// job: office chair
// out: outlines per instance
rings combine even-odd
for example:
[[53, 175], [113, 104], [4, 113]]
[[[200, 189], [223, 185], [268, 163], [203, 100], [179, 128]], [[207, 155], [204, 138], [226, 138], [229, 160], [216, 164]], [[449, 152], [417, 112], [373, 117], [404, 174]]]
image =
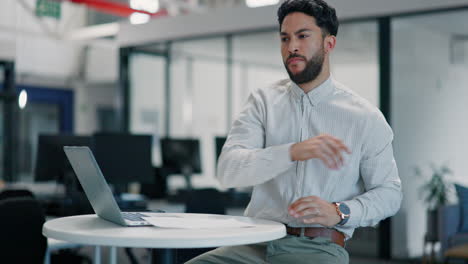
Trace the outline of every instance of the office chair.
[[213, 188], [207, 188], [205, 189], [195, 189], [189, 192], [186, 199], [185, 203], [186, 209], [186, 213], [191, 213], [214, 214], [226, 214], [226, 199], [225, 194]]
[[[226, 196], [221, 192], [213, 188], [207, 188], [205, 189], [195, 189], [189, 192], [185, 203], [186, 207], [186, 213], [214, 214], [226, 214]], [[195, 257], [216, 248], [195, 248], [193, 249], [178, 249], [176, 257], [177, 257], [177, 263], [184, 263], [191, 259]]]
[[18, 198], [20, 197], [35, 198], [32, 192], [28, 190], [24, 189], [7, 189], [9, 190], [4, 190], [1, 192], [0, 193], [0, 200], [2, 200], [8, 198]]
[[43, 263], [47, 245], [47, 239], [42, 234], [42, 227], [45, 221], [45, 217], [41, 206], [36, 200], [26, 197], [8, 198], [0, 200], [0, 246], [1, 252], [0, 256], [2, 263]]

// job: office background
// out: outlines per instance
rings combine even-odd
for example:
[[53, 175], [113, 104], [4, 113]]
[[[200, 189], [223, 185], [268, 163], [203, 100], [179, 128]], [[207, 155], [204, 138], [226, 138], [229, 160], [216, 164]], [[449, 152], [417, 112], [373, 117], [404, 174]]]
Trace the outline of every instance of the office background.
[[[243, 1], [172, 1], [161, 1], [161, 6], [167, 8], [168, 14], [139, 25], [132, 24], [127, 19], [103, 14], [81, 5], [63, 1], [59, 18], [33, 16], [30, 11], [37, 3], [32, 0], [17, 1], [5, 0], [0, 3], [0, 160], [0, 179], [6, 182], [32, 182], [37, 150], [38, 135], [42, 133], [73, 133], [79, 135], [91, 135], [98, 132], [127, 132], [152, 135], [153, 139], [165, 137], [200, 138], [202, 173], [192, 177], [194, 188], [220, 187], [215, 178], [215, 136], [226, 136], [232, 122], [240, 111], [250, 91], [287, 77], [280, 58], [275, 6], [248, 8]], [[426, 179], [416, 175], [415, 168], [422, 168], [426, 175], [430, 172], [430, 164], [449, 166], [454, 171], [451, 181], [468, 186], [466, 154], [468, 127], [466, 119], [468, 95], [468, 1], [457, 0], [431, 1], [336, 0], [329, 2], [336, 7], [341, 21], [337, 47], [332, 56], [333, 76], [382, 109], [395, 133], [394, 150], [403, 186], [404, 198], [401, 210], [392, 220], [386, 237], [392, 238], [389, 248], [392, 257], [397, 259], [418, 258], [423, 254], [423, 243], [426, 230], [426, 206], [418, 190]], [[184, 177], [172, 176], [167, 178], [170, 191], [185, 186]], [[158, 140], [154, 140], [152, 161], [154, 166], [162, 166]], [[379, 240], [378, 231], [367, 231], [361, 237]], [[379, 246], [370, 242], [371, 255], [379, 255]], [[25, 93], [28, 99], [25, 108], [18, 106]], [[448, 199], [455, 204], [456, 196], [453, 191]]]

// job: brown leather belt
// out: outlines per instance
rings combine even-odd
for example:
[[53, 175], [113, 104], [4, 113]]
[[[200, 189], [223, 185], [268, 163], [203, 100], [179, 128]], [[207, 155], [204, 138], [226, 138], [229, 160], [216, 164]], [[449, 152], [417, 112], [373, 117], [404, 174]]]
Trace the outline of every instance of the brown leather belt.
[[[333, 242], [339, 245], [344, 248], [345, 246], [345, 235], [342, 233], [334, 229], [317, 227], [310, 227], [298, 228], [290, 227], [286, 226], [287, 234], [292, 235], [299, 236], [303, 235], [309, 237], [309, 238], [322, 237], [330, 238], [332, 242]], [[303, 233], [301, 234], [302, 229], [303, 229]]]

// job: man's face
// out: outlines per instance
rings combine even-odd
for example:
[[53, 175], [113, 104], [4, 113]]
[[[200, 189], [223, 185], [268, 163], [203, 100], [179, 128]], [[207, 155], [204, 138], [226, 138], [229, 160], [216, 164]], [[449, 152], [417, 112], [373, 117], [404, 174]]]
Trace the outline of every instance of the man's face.
[[300, 12], [295, 12], [286, 16], [281, 27], [280, 37], [281, 39], [281, 52], [284, 64], [291, 80], [298, 84], [306, 83], [312, 81], [320, 74], [325, 57], [324, 42], [321, 29], [316, 24], [315, 18]]

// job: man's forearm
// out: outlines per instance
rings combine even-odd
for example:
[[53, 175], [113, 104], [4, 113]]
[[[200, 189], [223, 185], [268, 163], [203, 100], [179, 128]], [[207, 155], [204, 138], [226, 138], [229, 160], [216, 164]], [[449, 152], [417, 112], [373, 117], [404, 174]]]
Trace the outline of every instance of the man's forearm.
[[218, 162], [217, 175], [222, 186], [227, 188], [253, 186], [263, 183], [283, 173], [294, 164], [290, 157], [289, 150], [292, 143], [260, 149], [248, 149], [237, 147], [233, 147], [225, 149]]

